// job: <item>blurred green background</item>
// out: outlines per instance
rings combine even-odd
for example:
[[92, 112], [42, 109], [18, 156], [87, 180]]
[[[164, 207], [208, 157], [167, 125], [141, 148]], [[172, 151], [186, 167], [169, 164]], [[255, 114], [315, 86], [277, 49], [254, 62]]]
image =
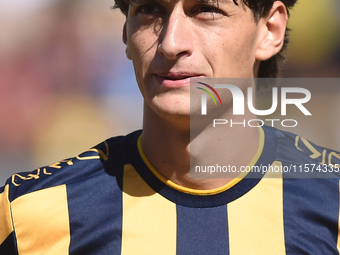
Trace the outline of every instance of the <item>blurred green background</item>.
[[[14, 1], [4, 0], [0, 2], [0, 187], [13, 172], [28, 171], [76, 155], [109, 137], [128, 133], [142, 126], [142, 101], [134, 76], [132, 63], [125, 58], [125, 48], [121, 39], [121, 34], [124, 18], [120, 11], [112, 11], [113, 0], [18, 0]], [[283, 73], [283, 77], [340, 77], [340, 0], [299, 0], [297, 6], [291, 13], [290, 27], [293, 29], [289, 51], [289, 58]], [[319, 120], [314, 118], [315, 125], [307, 124], [308, 130], [304, 127], [300, 132], [308, 131], [305, 138], [317, 137], [317, 141], [327, 141], [323, 145], [340, 150], [339, 123], [324, 132]], [[331, 99], [336, 101], [340, 95], [325, 91], [323, 95], [325, 104]], [[339, 119], [340, 104], [331, 106], [333, 118]], [[327, 111], [318, 108], [322, 115]]]

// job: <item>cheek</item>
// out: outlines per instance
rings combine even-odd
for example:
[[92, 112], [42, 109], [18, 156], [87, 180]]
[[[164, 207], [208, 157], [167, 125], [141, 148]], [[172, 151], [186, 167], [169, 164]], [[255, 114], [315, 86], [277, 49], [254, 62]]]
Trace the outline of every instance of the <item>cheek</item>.
[[142, 35], [144, 34], [139, 31], [134, 32], [136, 33], [131, 34], [130, 39], [130, 45], [132, 48], [134, 53], [137, 54], [142, 55], [142, 52], [144, 52], [147, 45], [147, 40], [146, 42], [145, 36]]
[[138, 28], [129, 27], [130, 31], [136, 31], [133, 33], [127, 33], [128, 39], [127, 44], [131, 53], [135, 74], [138, 85], [143, 96], [145, 97], [147, 92], [147, 87], [149, 87], [145, 85], [149, 82], [146, 79], [147, 75], [146, 75], [153, 60], [153, 57], [155, 53], [155, 45], [157, 48], [157, 44], [155, 42], [154, 35], [147, 30], [149, 29], [143, 30]]
[[[253, 72], [252, 71], [255, 59], [254, 49], [255, 39], [255, 33], [250, 29], [246, 29], [241, 27], [231, 30], [225, 29], [224, 32], [220, 32], [212, 35], [211, 37], [207, 39], [207, 47], [203, 48], [205, 50], [205, 54], [213, 69], [216, 76], [236, 75], [237, 76], [242, 75], [243, 71], [248, 73], [243, 75], [248, 75]], [[213, 40], [209, 39], [213, 37]]]
[[236, 34], [237, 42], [237, 49], [239, 55], [240, 53], [240, 56], [254, 58], [254, 55], [257, 36], [257, 28], [256, 24], [252, 21], [245, 21], [244, 23], [248, 25], [244, 26], [238, 27]]
[[154, 34], [147, 31], [141, 31], [139, 30], [132, 34], [131, 35], [129, 41], [129, 47], [132, 57], [135, 68], [136, 69], [137, 68], [139, 72], [146, 72], [152, 60], [156, 50], [157, 50], [157, 38], [155, 38]]
[[159, 37], [157, 32], [156, 31], [156, 24], [150, 23], [152, 24], [145, 24], [143, 25], [139, 24], [138, 20], [132, 22], [128, 29], [129, 33], [128, 35], [130, 39], [131, 47], [132, 47], [135, 54], [141, 57], [144, 57], [144, 55], [149, 54], [157, 48], [158, 37]]

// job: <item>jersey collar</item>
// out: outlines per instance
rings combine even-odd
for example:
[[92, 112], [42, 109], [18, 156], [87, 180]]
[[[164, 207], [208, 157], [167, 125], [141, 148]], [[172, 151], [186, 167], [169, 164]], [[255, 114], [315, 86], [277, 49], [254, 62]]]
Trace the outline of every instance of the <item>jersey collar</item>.
[[[129, 157], [131, 163], [139, 174], [149, 186], [164, 197], [177, 204], [190, 207], [213, 207], [227, 204], [242, 196], [256, 186], [263, 176], [263, 173], [257, 173], [251, 172], [245, 176], [241, 176], [233, 181], [217, 189], [209, 190], [196, 190], [182, 187], [172, 182], [160, 174], [150, 163], [144, 155], [141, 145], [141, 132], [135, 132], [130, 140], [128, 145]], [[259, 148], [250, 165], [260, 166], [271, 165], [274, 160], [275, 156], [277, 140], [273, 129], [269, 127], [263, 126], [263, 130], [261, 127], [260, 143]]]

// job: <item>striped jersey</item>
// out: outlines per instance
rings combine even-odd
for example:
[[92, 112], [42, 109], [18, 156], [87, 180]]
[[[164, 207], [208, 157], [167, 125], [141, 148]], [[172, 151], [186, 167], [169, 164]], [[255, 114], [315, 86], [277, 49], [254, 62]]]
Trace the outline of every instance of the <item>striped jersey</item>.
[[[159, 174], [152, 166], [144, 155], [141, 145], [141, 130], [122, 137], [111, 138], [76, 157], [58, 162], [31, 172], [14, 174], [0, 190], [0, 255], [7, 255], [51, 255], [124, 255], [147, 254], [192, 255], [204, 254], [219, 255], [254, 254], [258, 255], [289, 254], [339, 254], [339, 179], [336, 174], [339, 170], [340, 155], [336, 152], [316, 146], [304, 138], [269, 127], [262, 127], [261, 132], [261, 140], [258, 156], [253, 166], [267, 166], [278, 167], [286, 170], [279, 172], [250, 172], [246, 178], [239, 178], [218, 189], [200, 191], [179, 186]], [[332, 172], [331, 178], [290, 178], [291, 171], [323, 171], [324, 164], [328, 167], [326, 171]], [[276, 178], [269, 178], [272, 173]]]

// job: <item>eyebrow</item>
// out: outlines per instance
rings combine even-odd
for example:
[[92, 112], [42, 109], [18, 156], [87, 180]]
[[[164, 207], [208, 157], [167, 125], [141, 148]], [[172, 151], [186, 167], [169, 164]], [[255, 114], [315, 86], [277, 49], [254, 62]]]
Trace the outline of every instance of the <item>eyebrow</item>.
[[[232, 3], [238, 6], [237, 0], [191, 0], [198, 3], [203, 3], [211, 5], [218, 5], [219, 3], [228, 4]], [[127, 0], [127, 2], [131, 4], [133, 2], [138, 4], [151, 3], [156, 3], [169, 2], [169, 0]], [[178, 1], [180, 0], [176, 0]]]
[[203, 3], [211, 4], [220, 3], [226, 4], [228, 3], [232, 3], [232, 2], [236, 5], [238, 5], [237, 0], [195, 0], [196, 2]]

